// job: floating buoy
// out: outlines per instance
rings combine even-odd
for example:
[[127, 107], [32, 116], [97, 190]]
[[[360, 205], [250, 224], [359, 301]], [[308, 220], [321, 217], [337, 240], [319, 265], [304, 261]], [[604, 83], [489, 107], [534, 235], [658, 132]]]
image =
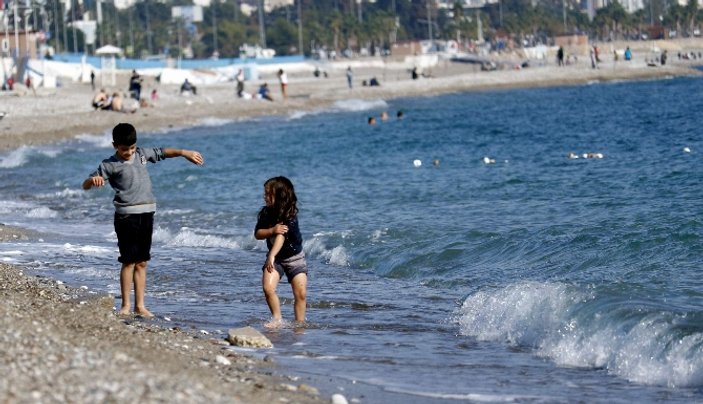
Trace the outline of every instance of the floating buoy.
[[690, 153], [691, 151], [689, 147], [684, 147], [683, 150], [685, 153]]
[[486, 157], [483, 158], [483, 162], [486, 164], [495, 164], [495, 159], [492, 159], [486, 156]]
[[416, 159], [413, 161], [413, 165], [416, 167], [420, 167], [422, 165], [422, 161], [418, 159]]

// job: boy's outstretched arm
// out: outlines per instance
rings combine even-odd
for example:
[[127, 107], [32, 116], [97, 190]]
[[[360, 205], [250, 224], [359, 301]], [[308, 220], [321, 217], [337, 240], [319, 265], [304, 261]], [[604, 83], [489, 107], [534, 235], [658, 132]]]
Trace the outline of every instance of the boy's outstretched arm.
[[99, 176], [93, 176], [95, 177], [90, 177], [85, 180], [82, 185], [83, 190], [88, 190], [92, 188], [93, 187], [100, 187], [104, 186], [105, 182], [103, 177]]
[[182, 149], [164, 148], [163, 151], [165, 157], [168, 158], [179, 157], [183, 157], [194, 164], [200, 165], [204, 165], [204, 158], [199, 152], [195, 151]]

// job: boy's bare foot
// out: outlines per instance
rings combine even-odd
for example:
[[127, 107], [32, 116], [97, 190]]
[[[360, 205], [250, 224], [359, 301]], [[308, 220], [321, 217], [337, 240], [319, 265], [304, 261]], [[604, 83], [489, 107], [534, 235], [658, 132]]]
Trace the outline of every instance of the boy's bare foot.
[[145, 318], [153, 318], [154, 316], [149, 310], [144, 307], [145, 308], [138, 308], [135, 310], [135, 314]]

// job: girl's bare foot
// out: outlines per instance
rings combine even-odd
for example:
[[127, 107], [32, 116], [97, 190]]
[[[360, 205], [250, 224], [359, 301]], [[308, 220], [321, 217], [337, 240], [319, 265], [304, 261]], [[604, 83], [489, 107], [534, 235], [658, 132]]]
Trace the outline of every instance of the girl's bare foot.
[[276, 329], [282, 327], [283, 323], [283, 322], [281, 318], [272, 318], [270, 321], [264, 324], [264, 328], [271, 329]]
[[135, 314], [145, 318], [153, 318], [154, 316], [149, 310], [144, 307], [140, 308], [138, 308], [135, 310]]
[[130, 315], [131, 308], [129, 307], [122, 307], [117, 314], [117, 315], [121, 317], [128, 316]]

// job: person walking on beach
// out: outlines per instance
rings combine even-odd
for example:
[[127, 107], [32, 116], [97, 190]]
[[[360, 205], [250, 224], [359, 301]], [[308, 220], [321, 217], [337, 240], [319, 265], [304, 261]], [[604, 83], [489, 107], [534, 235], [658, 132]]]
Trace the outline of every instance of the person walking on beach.
[[245, 75], [244, 74], [243, 69], [239, 69], [239, 70], [236, 76], [237, 85], [236, 90], [237, 88], [237, 95], [239, 98], [243, 98], [244, 88]]
[[346, 71], [346, 75], [348, 86], [350, 90], [353, 88], [353, 73], [350, 65], [347, 69]]
[[287, 89], [288, 83], [287, 74], [282, 70], [284, 69], [280, 69], [278, 72], [278, 76], [280, 83], [282, 96], [284, 100], [287, 100]]
[[264, 197], [265, 205], [259, 212], [255, 230], [255, 239], [260, 240], [266, 240], [268, 252], [263, 268], [262, 285], [267, 304], [272, 314], [272, 320], [266, 326], [270, 328], [278, 327], [282, 323], [282, 318], [279, 299], [276, 293], [277, 286], [284, 274], [291, 285], [294, 297], [294, 306], [295, 320], [299, 325], [305, 322], [307, 278], [307, 267], [303, 247], [303, 241], [299, 228], [297, 216], [297, 199], [292, 182], [287, 177], [279, 176], [267, 180], [264, 185]]
[[128, 315], [131, 310], [130, 290], [134, 283], [135, 314], [145, 317], [153, 317], [152, 313], [146, 308], [144, 299], [146, 286], [147, 263], [150, 259], [154, 215], [156, 204], [147, 167], [148, 162], [155, 163], [167, 158], [182, 157], [197, 165], [202, 165], [204, 160], [201, 154], [196, 151], [168, 148], [137, 148], [137, 131], [130, 123], [120, 123], [113, 128], [112, 135], [115, 154], [101, 162], [97, 169], [81, 184], [84, 190], [104, 186], [107, 180], [115, 191], [113, 202], [115, 207], [114, 227], [118, 242], [119, 254], [118, 260], [121, 264], [120, 281], [122, 303], [118, 315]]
[[560, 66], [564, 66], [564, 51], [563, 47], [560, 46], [557, 51], [557, 57], [558, 65]]

